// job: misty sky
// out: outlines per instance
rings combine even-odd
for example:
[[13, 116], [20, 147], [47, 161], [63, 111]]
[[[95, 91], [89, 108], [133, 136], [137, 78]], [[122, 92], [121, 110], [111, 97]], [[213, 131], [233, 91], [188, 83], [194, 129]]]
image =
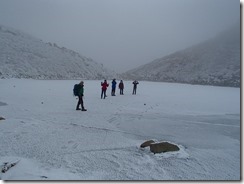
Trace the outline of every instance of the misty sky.
[[103, 63], [105, 67], [112, 69], [118, 72], [122, 72], [152, 61], [156, 59], [193, 45], [214, 36], [219, 32], [240, 21], [240, 0], [0, 0], [0, 25], [6, 26], [21, 30], [43, 40], [45, 42], [57, 43], [59, 45], [76, 51], [85, 56], [93, 59], [99, 63]]

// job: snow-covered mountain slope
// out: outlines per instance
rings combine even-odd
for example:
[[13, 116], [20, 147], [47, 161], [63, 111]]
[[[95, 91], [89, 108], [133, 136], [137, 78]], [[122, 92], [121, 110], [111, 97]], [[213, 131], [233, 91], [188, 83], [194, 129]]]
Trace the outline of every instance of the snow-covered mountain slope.
[[87, 79], [99, 79], [110, 78], [114, 77], [115, 73], [103, 67], [103, 65], [97, 63], [91, 59], [86, 57], [82, 56], [78, 53], [63, 47], [59, 47], [57, 44], [47, 43], [19, 31], [4, 26], [0, 26], [0, 78], [23, 78], [46, 79], [78, 79], [82, 78]]
[[225, 86], [240, 87], [240, 27], [241, 26], [237, 25], [211, 39], [204, 42], [181, 51], [176, 52], [172, 54], [159, 59], [157, 59], [145, 65], [139, 67], [135, 69], [129, 71], [123, 74], [123, 77], [129, 79], [145, 80], [154, 81], [176, 82], [180, 83], [201, 84], [214, 85]]

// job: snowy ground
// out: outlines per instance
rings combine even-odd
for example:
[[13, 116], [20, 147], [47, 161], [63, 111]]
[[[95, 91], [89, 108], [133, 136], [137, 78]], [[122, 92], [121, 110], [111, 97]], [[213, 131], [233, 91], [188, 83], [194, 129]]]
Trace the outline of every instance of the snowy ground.
[[[63, 81], [10, 79], [11, 80], [0, 80], [0, 115], [7, 120], [0, 120], [0, 165], [2, 169], [4, 162], [12, 163], [19, 162], [5, 173], [0, 173], [1, 180], [240, 180], [240, 88], [232, 88], [149, 82], [140, 81], [137, 95], [132, 95], [132, 85], [130, 80], [125, 82], [125, 95], [119, 95], [117, 89], [115, 98], [111, 96], [109, 87], [106, 100], [100, 98], [100, 81], [85, 81], [85, 93], [84, 102], [87, 112], [75, 111], [77, 100], [72, 94], [73, 85], [79, 81], [67, 80]], [[151, 153], [149, 149], [143, 149], [139, 146], [145, 141], [151, 139], [158, 141], [167, 141], [176, 144], [180, 147], [180, 151], [157, 154]]]

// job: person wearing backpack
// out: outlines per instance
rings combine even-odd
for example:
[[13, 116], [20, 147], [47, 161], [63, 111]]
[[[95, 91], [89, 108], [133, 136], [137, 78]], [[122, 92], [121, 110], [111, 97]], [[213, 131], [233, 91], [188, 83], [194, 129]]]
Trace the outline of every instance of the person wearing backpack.
[[[84, 92], [84, 83], [82, 80], [80, 83], [75, 85], [74, 88], [74, 95], [77, 96], [78, 96], [78, 102], [76, 108], [76, 110], [86, 111], [88, 110], [84, 108], [83, 100]], [[81, 110], [79, 107], [81, 104]]]

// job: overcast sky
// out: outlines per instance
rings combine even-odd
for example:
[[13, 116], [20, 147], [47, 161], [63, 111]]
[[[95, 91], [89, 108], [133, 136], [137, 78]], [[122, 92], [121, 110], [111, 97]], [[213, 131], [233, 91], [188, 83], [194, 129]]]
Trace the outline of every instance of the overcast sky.
[[128, 70], [179, 50], [183, 49], [212, 37], [233, 24], [240, 21], [240, 0], [0, 0], [0, 25], [3, 25], [21, 30], [43, 40], [45, 42], [51, 42], [79, 52], [80, 54], [93, 59], [99, 63], [103, 63], [105, 67], [121, 72]]

